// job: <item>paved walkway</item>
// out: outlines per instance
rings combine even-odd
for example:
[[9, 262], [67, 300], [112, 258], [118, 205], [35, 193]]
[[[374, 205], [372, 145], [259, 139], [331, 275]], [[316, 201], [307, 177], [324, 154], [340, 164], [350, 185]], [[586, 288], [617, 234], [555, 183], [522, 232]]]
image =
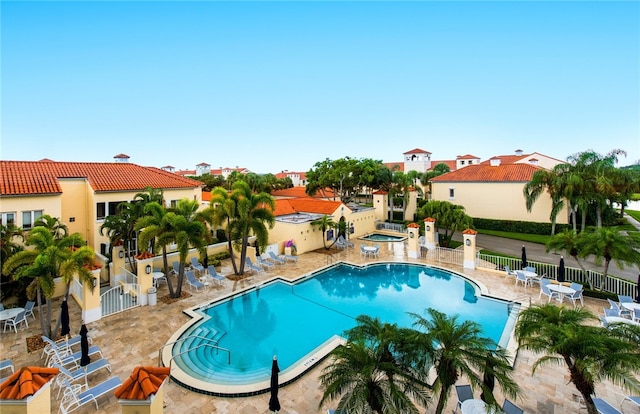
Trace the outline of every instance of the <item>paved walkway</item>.
[[[265, 275], [251, 277], [249, 281], [239, 282], [227, 281], [225, 286], [200, 292], [193, 292], [191, 297], [169, 304], [158, 301], [157, 305], [141, 307], [88, 324], [89, 334], [113, 366], [113, 374], [124, 381], [138, 365], [157, 365], [159, 349], [177, 329], [188, 320], [182, 310], [277, 276], [292, 279], [325, 266], [331, 261], [324, 254], [308, 253], [300, 256], [298, 263], [276, 267]], [[569, 384], [569, 375], [565, 367], [547, 366], [538, 369], [534, 377], [531, 373], [536, 356], [526, 350], [517, 354], [515, 366], [515, 376], [522, 388], [522, 397], [516, 402], [528, 413], [553, 414], [586, 412], [580, 408], [578, 393], [573, 385]], [[165, 413], [188, 413], [251, 414], [268, 413], [269, 394], [240, 398], [225, 398], [208, 396], [189, 391], [173, 383], [166, 383], [165, 388]], [[510, 299], [529, 297], [533, 303], [542, 303], [535, 288], [514, 287], [513, 279], [505, 277], [504, 272], [484, 270], [464, 270], [459, 266], [452, 266], [416, 259], [409, 259], [383, 243], [380, 261], [404, 261], [425, 263], [449, 268], [485, 285], [492, 296]], [[318, 378], [323, 368], [331, 362], [327, 359], [309, 371], [298, 380], [280, 389], [281, 414], [307, 414], [324, 413], [336, 403], [319, 408], [322, 391]], [[17, 368], [30, 365], [41, 365], [40, 352], [27, 353], [26, 338], [40, 333], [39, 322], [31, 320], [29, 328], [3, 334], [0, 343], [1, 358], [11, 358]], [[93, 404], [88, 404], [76, 412], [108, 414], [120, 411], [119, 403], [113, 395], [101, 398], [99, 411]], [[597, 386], [597, 394], [619, 407], [625, 391], [605, 381]], [[333, 260], [360, 263], [373, 260], [361, 257], [356, 248], [334, 254]], [[81, 322], [81, 312], [72, 300], [70, 306], [72, 332], [78, 333]], [[585, 306], [593, 312], [602, 313], [603, 306], [608, 306], [605, 301], [585, 297]], [[106, 378], [109, 373], [101, 372], [89, 376], [89, 383], [94, 384]], [[453, 389], [445, 412], [451, 413], [457, 402]], [[58, 402], [54, 392], [51, 399], [52, 412], [58, 412]], [[159, 299], [167, 294], [167, 287], [161, 286], [158, 293]], [[435, 401], [425, 412], [429, 414], [435, 411]], [[624, 405], [625, 413], [638, 412]], [[54, 301], [54, 309], [59, 310], [60, 299]], [[498, 388], [495, 394], [500, 402], [503, 398]]]

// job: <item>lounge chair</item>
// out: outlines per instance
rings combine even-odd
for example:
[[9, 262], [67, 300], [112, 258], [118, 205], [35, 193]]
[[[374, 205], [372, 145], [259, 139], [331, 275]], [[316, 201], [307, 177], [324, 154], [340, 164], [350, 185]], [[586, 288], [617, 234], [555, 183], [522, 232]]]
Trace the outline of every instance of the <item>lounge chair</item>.
[[75, 384], [71, 385], [68, 380], [65, 379], [65, 388], [63, 396], [60, 402], [59, 410], [64, 414], [70, 413], [87, 403], [93, 401], [98, 409], [99, 407], [97, 399], [104, 395], [112, 392], [122, 384], [121, 380], [117, 377], [111, 377], [106, 380], [90, 388], [86, 388], [85, 384]]
[[77, 381], [82, 379], [86, 379], [86, 376], [105, 368], [111, 373], [111, 366], [107, 359], [102, 358], [88, 364], [86, 367], [79, 367], [71, 371], [58, 364], [54, 364], [54, 367], [59, 369], [60, 373], [56, 376], [54, 386], [59, 387], [58, 393], [56, 399], [60, 399], [60, 394], [64, 388], [65, 384], [65, 380], [72, 384]]
[[[78, 351], [71, 353], [65, 353], [68, 352], [65, 348], [60, 348], [54, 345], [55, 343], [45, 336], [42, 336], [42, 339], [50, 345], [52, 345], [53, 352], [48, 360], [47, 366], [52, 366], [55, 364], [66, 366], [72, 365], [76, 367], [82, 356], [82, 352]], [[89, 355], [99, 355], [99, 358], [104, 358], [100, 349], [97, 345], [90, 345], [88, 352]]]
[[626, 396], [623, 401], [623, 403], [628, 400], [640, 407], [640, 396]]
[[[47, 337], [43, 337], [43, 341], [47, 343], [43, 349], [41, 356], [41, 358], [46, 357], [45, 361], [45, 365], [48, 365], [48, 361], [51, 355], [58, 349], [59, 353], [67, 355], [72, 353], [72, 347], [76, 346], [80, 346], [81, 342], [81, 336], [77, 335], [67, 340], [63, 339], [57, 341], [53, 341]], [[92, 344], [92, 340], [91, 337], [87, 337], [89, 344]]]
[[27, 301], [25, 307], [25, 317], [32, 316], [34, 320], [36, 319], [35, 315], [33, 311], [35, 305], [35, 301]]
[[179, 273], [179, 266], [180, 266], [179, 262], [175, 261], [173, 262], [172, 263], [172, 269], [171, 271], [176, 277]]
[[283, 259], [282, 259], [277, 256], [271, 251], [268, 252], [268, 253], [270, 257], [271, 261], [272, 259], [275, 264], [284, 264], [287, 262]]
[[464, 384], [466, 385], [456, 385], [455, 388], [458, 400], [458, 402], [456, 406], [456, 411], [455, 409], [454, 413], [458, 411], [458, 410], [461, 406], [463, 402], [469, 399], [473, 399], [473, 392], [471, 387], [472, 386]]
[[272, 268], [275, 266], [274, 263], [272, 263], [263, 259], [260, 255], [256, 256], [257, 264], [267, 269], [267, 270]]
[[341, 235], [336, 241], [335, 244], [337, 248], [342, 249], [347, 249], [349, 246], [346, 241]]
[[514, 404], [514, 403], [507, 399], [505, 399], [503, 403], [502, 410], [503, 410], [505, 414], [523, 414], [524, 412], [523, 410]]
[[13, 374], [14, 372], [14, 366], [11, 359], [5, 359], [1, 361], [0, 362], [0, 372], [6, 369], [10, 369]]
[[622, 414], [621, 411], [617, 410], [616, 408], [606, 401], [600, 398], [593, 398], [593, 401], [596, 407], [596, 410], [601, 414]]
[[209, 265], [208, 268], [209, 277], [216, 283], [222, 285], [226, 280], [226, 278], [218, 274], [213, 265]]
[[607, 300], [610, 304], [610, 308], [613, 309], [618, 312], [618, 316], [630, 318], [631, 316], [631, 312], [619, 306], [618, 303], [607, 298]]
[[604, 313], [605, 317], [618, 317], [619, 315], [618, 311], [614, 309], [607, 308], [603, 308]]
[[622, 303], [631, 303], [633, 302], [633, 298], [631, 296], [625, 295], [618, 295], [619, 302]]
[[200, 274], [202, 274], [205, 270], [204, 266], [198, 262], [198, 260], [194, 257], [193, 256], [190, 260], [192, 269], [196, 270]]
[[278, 256], [286, 261], [296, 262], [298, 261], [298, 257], [294, 255], [282, 254], [282, 255]]
[[26, 318], [26, 311], [23, 311], [19, 313], [12, 319], [7, 319], [5, 322], [3, 332], [6, 331], [6, 328], [9, 327], [14, 329], [17, 334], [17, 330], [18, 326], [24, 323], [28, 329], [28, 322]]
[[186, 275], [187, 283], [191, 288], [195, 288], [196, 291], [198, 291], [206, 286], [206, 284], [197, 280], [195, 277], [194, 271], [186, 271]]
[[249, 257], [245, 257], [245, 266], [251, 271], [257, 273], [264, 272], [264, 269], [261, 267], [253, 263]]

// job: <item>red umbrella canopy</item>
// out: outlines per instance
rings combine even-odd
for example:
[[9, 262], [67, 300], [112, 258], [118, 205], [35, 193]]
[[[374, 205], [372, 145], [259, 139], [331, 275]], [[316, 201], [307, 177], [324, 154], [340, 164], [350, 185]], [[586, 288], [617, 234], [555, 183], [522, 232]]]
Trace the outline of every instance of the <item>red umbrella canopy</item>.
[[23, 367], [8, 378], [0, 385], [0, 399], [9, 400], [20, 400], [33, 395], [44, 385], [56, 375], [59, 373], [59, 369], [55, 368], [33, 367]]
[[115, 391], [115, 396], [120, 399], [139, 400], [145, 400], [151, 395], [156, 393], [163, 382], [170, 372], [170, 367], [163, 367], [139, 366], [134, 368], [132, 375]]

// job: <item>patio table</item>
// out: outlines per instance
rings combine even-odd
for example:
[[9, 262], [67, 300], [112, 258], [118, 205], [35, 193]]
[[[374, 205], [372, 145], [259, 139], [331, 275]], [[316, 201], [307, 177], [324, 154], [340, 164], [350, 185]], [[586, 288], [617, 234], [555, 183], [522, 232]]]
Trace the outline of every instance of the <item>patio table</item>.
[[1, 311], [0, 312], [0, 321], [3, 321], [11, 319], [15, 317], [21, 312], [25, 310], [24, 308], [20, 307], [16, 308], [12, 308]]
[[547, 286], [549, 290], [553, 291], [558, 293], [558, 301], [562, 303], [565, 295], [570, 295], [575, 294], [576, 290], [566, 286], [557, 284], [549, 284]]

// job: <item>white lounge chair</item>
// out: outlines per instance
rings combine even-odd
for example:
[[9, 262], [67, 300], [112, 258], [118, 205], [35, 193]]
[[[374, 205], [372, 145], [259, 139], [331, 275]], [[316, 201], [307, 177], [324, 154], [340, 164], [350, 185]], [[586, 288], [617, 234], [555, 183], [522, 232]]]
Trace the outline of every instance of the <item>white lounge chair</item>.
[[270, 257], [271, 260], [276, 264], [285, 264], [286, 262], [285, 260], [280, 258], [273, 253], [274, 252], [270, 251], [268, 253]]
[[54, 386], [60, 387], [56, 398], [60, 398], [60, 394], [64, 388], [65, 384], [65, 380], [72, 384], [79, 380], [84, 379], [86, 380], [86, 376], [105, 368], [111, 373], [111, 366], [107, 359], [102, 358], [88, 364], [86, 367], [79, 367], [71, 371], [58, 364], [54, 364], [54, 367], [59, 369], [59, 375], [56, 376]]
[[[48, 362], [51, 355], [55, 353], [56, 349], [60, 354], [67, 355], [73, 353], [72, 350], [74, 346], [80, 346], [81, 342], [81, 336], [77, 335], [67, 340], [65, 339], [61, 339], [57, 341], [53, 341], [49, 338], [45, 336], [43, 340], [46, 344], [41, 355], [42, 359], [46, 354], [45, 365], [48, 365]], [[87, 337], [89, 344], [92, 344], [92, 337]]]
[[274, 263], [272, 263], [263, 259], [261, 256], [256, 256], [257, 264], [267, 269], [267, 270], [272, 268], [275, 266]]
[[186, 271], [186, 275], [187, 283], [191, 288], [193, 288], [197, 291], [198, 291], [206, 286], [206, 284], [197, 280], [195, 277], [194, 271]]
[[111, 377], [106, 380], [92, 387], [88, 388], [83, 384], [70, 384], [68, 380], [65, 379], [65, 388], [63, 396], [60, 402], [59, 411], [65, 414], [69, 413], [92, 401], [95, 403], [97, 410], [99, 407], [98, 402], [98, 398], [112, 392], [122, 384], [121, 380], [117, 377]]
[[[46, 343], [52, 347], [53, 352], [48, 360], [47, 366], [52, 366], [58, 364], [64, 366], [72, 365], [76, 367], [82, 356], [82, 351], [77, 351], [70, 354], [70, 348], [62, 347], [58, 346], [46, 336], [42, 336], [42, 338]], [[100, 358], [104, 358], [100, 349], [96, 344], [89, 347], [88, 354], [90, 355], [99, 355]]]
[[264, 269], [261, 267], [253, 263], [249, 257], [245, 257], [245, 266], [251, 271], [257, 273], [264, 272]]
[[286, 261], [296, 262], [298, 261], [298, 257], [294, 255], [281, 254], [283, 255], [278, 256]]
[[623, 414], [618, 410], [609, 403], [606, 401], [600, 398], [593, 398], [593, 401], [596, 407], [596, 410], [601, 414]]
[[220, 285], [223, 285], [226, 280], [226, 278], [217, 273], [214, 266], [209, 264], [208, 269], [209, 276], [212, 280], [212, 281]]

